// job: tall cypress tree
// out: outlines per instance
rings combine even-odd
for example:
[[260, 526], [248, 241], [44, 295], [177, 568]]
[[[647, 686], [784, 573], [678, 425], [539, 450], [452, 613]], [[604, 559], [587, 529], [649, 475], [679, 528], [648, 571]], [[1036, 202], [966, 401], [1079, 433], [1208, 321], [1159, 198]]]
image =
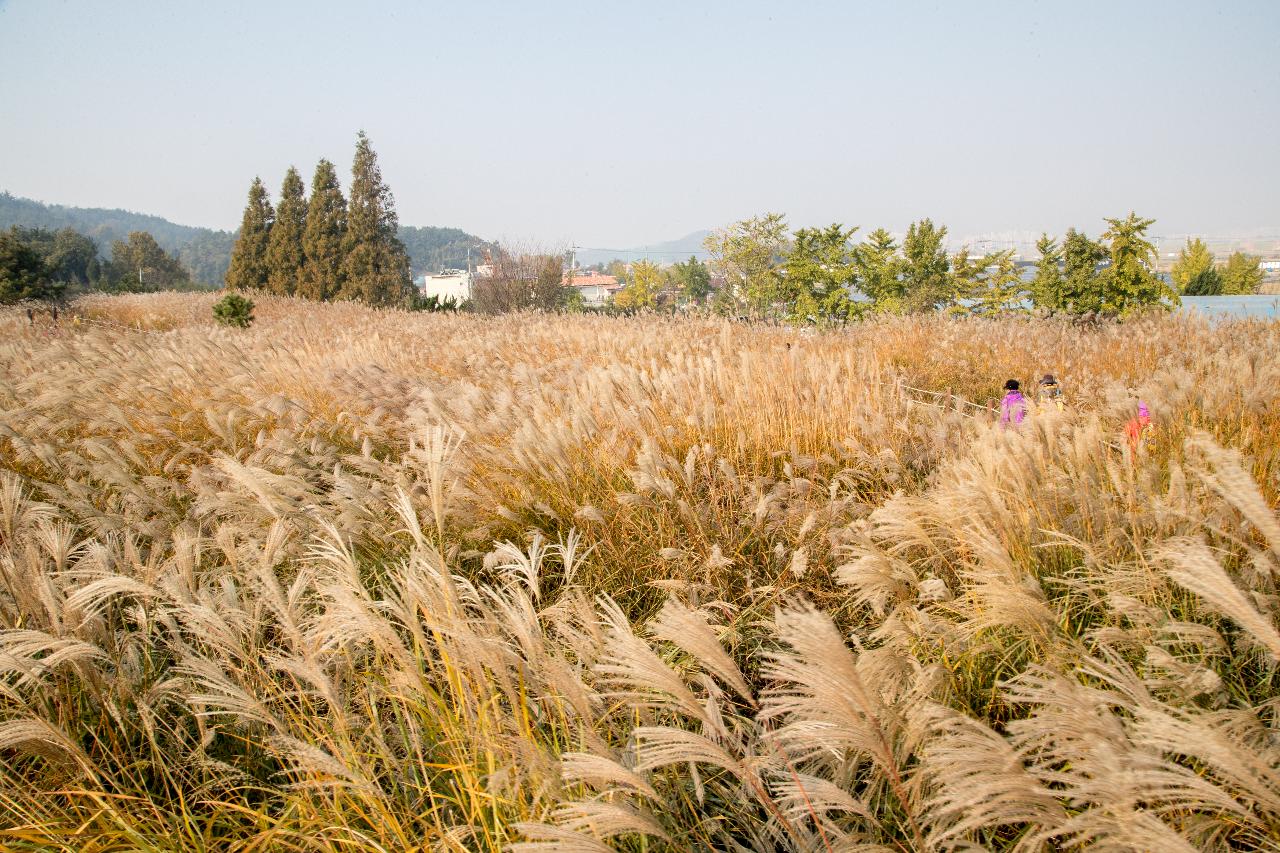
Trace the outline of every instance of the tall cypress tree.
[[313, 179], [311, 196], [308, 205], [303, 240], [304, 263], [296, 291], [297, 295], [310, 299], [323, 300], [334, 298], [341, 292], [345, 237], [347, 226], [347, 203], [341, 192], [334, 167], [330, 161], [323, 159], [318, 163]]
[[266, 287], [268, 278], [266, 257], [270, 231], [274, 220], [274, 213], [265, 188], [260, 178], [255, 177], [250, 188], [240, 230], [225, 279], [227, 289], [238, 290], [250, 288], [261, 289]]
[[397, 237], [398, 221], [391, 192], [382, 179], [376, 155], [362, 130], [358, 137], [352, 172], [353, 176], [343, 270], [342, 297], [362, 300], [373, 305], [392, 305], [401, 301], [411, 288], [409, 260], [404, 246]]
[[304, 197], [305, 187], [296, 169], [291, 166], [285, 176], [275, 220], [270, 232], [266, 257], [269, 292], [281, 295], [292, 295], [298, 286], [304, 260], [303, 241], [307, 217], [306, 201]]

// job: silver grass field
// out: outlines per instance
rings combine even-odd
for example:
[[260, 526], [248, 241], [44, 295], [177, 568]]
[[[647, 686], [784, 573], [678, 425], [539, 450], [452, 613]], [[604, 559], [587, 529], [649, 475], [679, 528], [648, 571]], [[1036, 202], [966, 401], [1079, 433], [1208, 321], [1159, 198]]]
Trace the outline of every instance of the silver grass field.
[[[1086, 328], [1052, 320], [891, 318], [821, 333], [700, 319], [412, 314], [260, 296], [252, 329], [217, 328], [208, 294], [86, 297], [57, 326], [14, 309], [0, 313], [0, 849], [18, 851], [864, 851], [1280, 851], [1280, 324], [1167, 316]], [[1007, 377], [1030, 382], [1047, 371], [1063, 380], [1066, 410], [1034, 409], [1020, 429], [1001, 429], [987, 406]], [[1122, 432], [1140, 397], [1151, 406], [1156, 428], [1135, 453]]]

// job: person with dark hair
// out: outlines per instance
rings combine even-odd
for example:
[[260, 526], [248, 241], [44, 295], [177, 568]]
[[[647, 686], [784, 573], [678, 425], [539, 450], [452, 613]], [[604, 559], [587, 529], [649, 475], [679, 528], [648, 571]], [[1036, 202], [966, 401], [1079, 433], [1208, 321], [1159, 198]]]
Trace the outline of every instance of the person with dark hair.
[[1009, 379], [1003, 387], [1006, 392], [1001, 404], [1001, 425], [1004, 427], [1021, 425], [1027, 413], [1026, 400], [1020, 390], [1020, 382], [1015, 379]]
[[1046, 373], [1039, 381], [1038, 395], [1040, 404], [1046, 409], [1051, 406], [1056, 407], [1058, 411], [1064, 411], [1064, 403], [1060, 386], [1056, 378], [1053, 374]]

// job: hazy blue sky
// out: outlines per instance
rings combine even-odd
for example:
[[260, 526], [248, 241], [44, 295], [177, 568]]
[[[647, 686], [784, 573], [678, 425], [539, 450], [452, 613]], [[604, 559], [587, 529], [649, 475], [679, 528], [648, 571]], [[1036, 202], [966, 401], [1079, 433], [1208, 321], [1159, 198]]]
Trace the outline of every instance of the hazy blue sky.
[[667, 239], [767, 210], [785, 211], [795, 226], [833, 221], [901, 229], [912, 219], [929, 215], [959, 233], [1012, 229], [1060, 231], [1073, 224], [1097, 232], [1101, 217], [1135, 210], [1158, 219], [1156, 233], [1222, 233], [1280, 224], [1280, 2], [748, 2], [174, 2], [75, 2], [0, 0], [0, 189], [50, 202], [133, 209], [190, 224], [234, 228], [255, 173], [276, 192], [287, 165], [296, 163], [308, 183], [317, 158], [328, 157], [347, 175], [358, 128], [370, 135], [404, 224], [454, 225], [489, 238], [614, 247]]

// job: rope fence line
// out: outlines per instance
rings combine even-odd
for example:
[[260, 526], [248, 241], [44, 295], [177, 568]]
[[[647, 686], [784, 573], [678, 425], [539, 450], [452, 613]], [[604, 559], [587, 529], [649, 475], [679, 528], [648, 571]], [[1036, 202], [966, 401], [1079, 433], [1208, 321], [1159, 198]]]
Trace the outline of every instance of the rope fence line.
[[945, 410], [951, 408], [935, 401], [944, 400], [952, 401], [976, 410], [976, 412], [970, 412], [960, 408], [955, 409], [967, 417], [978, 417], [978, 414], [989, 415], [998, 411], [992, 407], [977, 404], [956, 395], [942, 392], [938, 392], [917, 388], [898, 382], [895, 387], [907, 392], [927, 395], [933, 398], [935, 402], [907, 399], [918, 404], [931, 406]]
[[77, 322], [85, 324], [97, 325], [102, 327], [137, 333], [149, 333], [153, 330], [144, 329], [140, 326], [130, 326], [100, 319], [87, 317], [79, 315], [74, 315], [72, 321], [73, 325]]
[[[42, 328], [47, 331], [56, 330], [60, 331], [67, 328], [74, 328], [81, 325], [93, 325], [105, 328], [127, 332], [143, 334], [149, 334], [158, 330], [147, 329], [137, 326], [131, 326], [110, 321], [67, 312], [49, 324], [37, 324], [37, 328]], [[63, 317], [67, 318], [65, 323]]]

